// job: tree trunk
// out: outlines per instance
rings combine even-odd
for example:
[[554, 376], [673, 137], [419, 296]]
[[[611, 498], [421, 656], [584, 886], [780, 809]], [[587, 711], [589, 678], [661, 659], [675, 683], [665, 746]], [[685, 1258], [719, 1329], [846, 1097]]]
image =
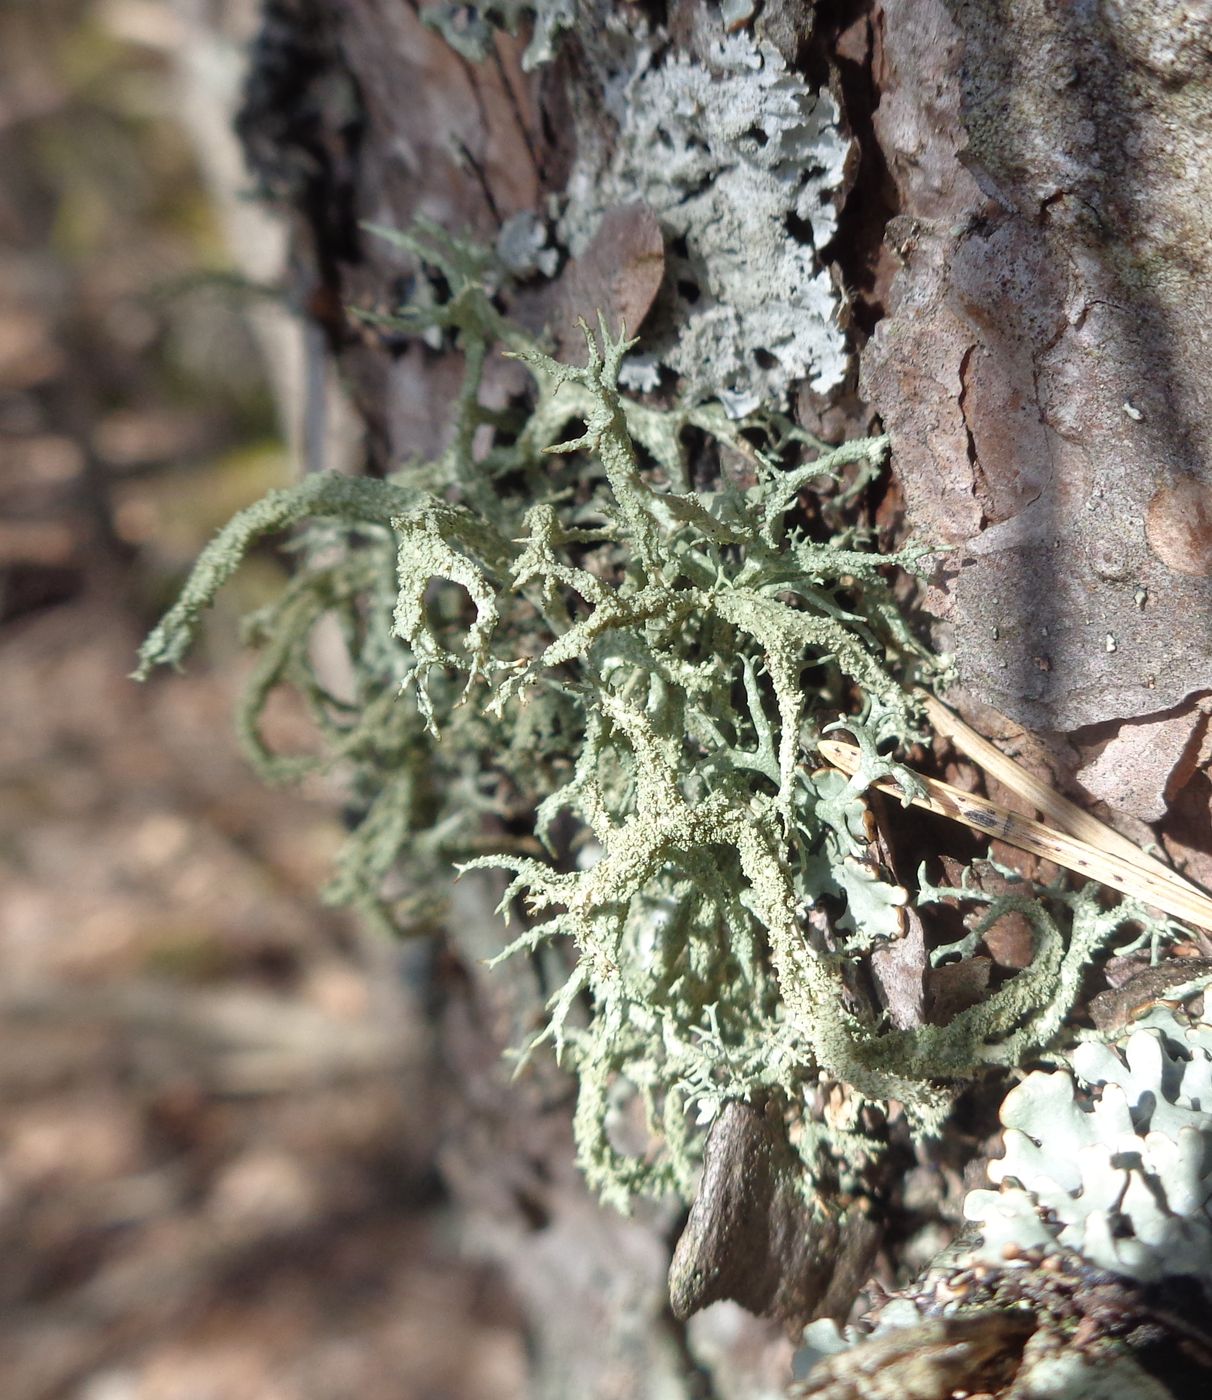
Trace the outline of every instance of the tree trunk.
[[[925, 596], [972, 706], [1004, 738], [1045, 735], [1034, 761], [1060, 786], [1076, 782], [1140, 837], [1146, 824], [1206, 882], [1211, 873], [1207, 723], [1212, 685], [1212, 396], [1208, 376], [1212, 71], [1203, 4], [1065, 5], [940, 0], [644, 6], [606, 0], [476, 8], [372, 0], [267, 0], [239, 124], [252, 172], [290, 221], [292, 295], [324, 335], [364, 430], [369, 472], [446, 447], [460, 375], [455, 356], [367, 331], [348, 309], [392, 310], [425, 274], [367, 224], [402, 230], [421, 218], [495, 248], [517, 271], [503, 298], [511, 315], [567, 344], [575, 313], [616, 312], [654, 339], [647, 384], [688, 383], [737, 410], [780, 399], [806, 428], [834, 441], [881, 424], [893, 437], [893, 486], [880, 503], [882, 523], [951, 547]], [[530, 971], [484, 972], [492, 891], [473, 887], [444, 1018], [450, 1110], [443, 1172], [465, 1218], [467, 1243], [496, 1260], [530, 1322], [537, 1396], [777, 1396], [788, 1383], [790, 1346], [773, 1327], [726, 1305], [680, 1326], [669, 1313], [665, 1277], [677, 1221], [656, 1208], [627, 1221], [595, 1205], [572, 1168], [567, 1087], [554, 1069], [512, 1084], [500, 1060], [541, 998]], [[785, 128], [795, 196], [776, 220], [767, 185], [737, 213], [722, 164], [686, 182], [657, 138], [698, 118], [643, 107], [691, 93], [700, 74], [723, 112], [758, 70], [772, 80], [761, 100], [793, 104]], [[486, 370], [485, 397], [504, 406], [524, 382], [516, 366], [499, 359]], [[704, 231], [703, 200], [744, 244], [739, 259]], [[768, 141], [754, 107], [755, 148]]]

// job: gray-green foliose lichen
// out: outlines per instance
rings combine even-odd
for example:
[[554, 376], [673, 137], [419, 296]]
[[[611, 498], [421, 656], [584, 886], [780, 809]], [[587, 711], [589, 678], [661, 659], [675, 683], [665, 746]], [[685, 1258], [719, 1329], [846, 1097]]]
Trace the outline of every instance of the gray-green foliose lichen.
[[[843, 299], [820, 255], [837, 230], [837, 207], [849, 146], [832, 93], [811, 89], [771, 43], [745, 32], [727, 33], [724, 19], [702, 62], [671, 48], [666, 32], [598, 0], [559, 0], [530, 4], [428, 6], [423, 15], [467, 58], [486, 57], [494, 26], [515, 33], [524, 14], [533, 17], [533, 36], [522, 63], [527, 69], [547, 60], [560, 33], [575, 28], [588, 89], [599, 99], [574, 111], [576, 157], [560, 202], [558, 238], [575, 257], [588, 246], [608, 208], [642, 201], [655, 212], [666, 238], [666, 276], [642, 353], [625, 359], [620, 376], [623, 386], [640, 391], [657, 387], [662, 366], [677, 373], [684, 397], [718, 400], [734, 418], [781, 401], [792, 383], [806, 379], [820, 393], [840, 387], [850, 364], [841, 318]], [[518, 215], [502, 250], [537, 271], [553, 266], [554, 250], [530, 253], [523, 240], [543, 238], [541, 226]]]
[[[945, 1026], [889, 1031], [848, 996], [842, 967], [896, 933], [890, 912], [903, 897], [866, 864], [861, 790], [874, 777], [906, 773], [883, 753], [917, 732], [910, 682], [930, 679], [936, 665], [912, 637], [884, 575], [891, 565], [914, 570], [923, 550], [878, 556], [850, 532], [822, 543], [794, 524], [803, 487], [847, 466], [873, 471], [887, 450], [884, 439], [851, 442], [788, 470], [775, 455], [794, 443], [769, 419], [760, 453], [716, 405], [656, 409], [625, 399], [616, 383], [628, 342], [602, 333], [581, 369], [557, 363], [497, 313], [485, 288], [496, 274], [485, 255], [434, 230], [389, 235], [440, 272], [450, 296], [392, 317], [393, 329], [458, 338], [467, 364], [450, 448], [436, 461], [411, 464], [384, 481], [321, 475], [268, 496], [236, 517], [205, 550], [178, 601], [142, 647], [139, 674], [181, 659], [214, 595], [258, 538], [300, 525], [298, 570], [280, 598], [248, 620], [248, 638], [262, 653], [242, 710], [242, 733], [256, 764], [273, 779], [331, 766], [348, 775], [360, 817], [339, 858], [331, 895], [404, 932], [435, 927], [434, 908], [453, 864], [505, 868], [513, 875], [501, 907], [523, 923], [501, 958], [553, 945], [564, 950], [565, 983], [551, 998], [544, 1033], [581, 1082], [575, 1124], [581, 1161], [595, 1187], [621, 1206], [637, 1191], [691, 1190], [703, 1130], [725, 1100], [775, 1092], [795, 1113], [828, 1081], [844, 1081], [860, 1096], [901, 1100], [921, 1127], [935, 1127], [948, 1101], [941, 1084], [1019, 1060], [1057, 1033], [1092, 955], [1133, 911], [1105, 913], [1091, 895], [995, 900], [984, 924], [1013, 908], [1030, 919], [1039, 943], [1032, 967]], [[305, 698], [326, 748], [316, 757], [279, 756], [267, 749], [258, 723], [268, 695], [291, 685]], [[535, 380], [529, 412], [502, 413], [479, 402], [483, 364], [499, 348], [520, 357]], [[685, 429], [756, 475], [754, 486], [690, 490]], [[864, 754], [859, 776], [850, 780], [814, 764], [815, 737], [841, 714]], [[310, 638], [323, 619], [345, 639], [354, 691], [336, 696], [313, 665]], [[642, 1103], [652, 1142], [631, 1154], [610, 1138], [610, 1117], [628, 1097]], [[806, 932], [806, 912], [832, 900], [847, 910], [826, 938]], [[923, 886], [926, 897], [981, 897]], [[810, 1157], [820, 1136], [807, 1132], [801, 1150]], [[529, 812], [533, 836], [512, 835]]]
[[649, 48], [636, 44], [629, 77], [616, 95], [618, 130], [608, 148], [585, 136], [571, 174], [559, 232], [575, 255], [587, 244], [606, 208], [640, 199], [654, 210], [667, 237], [667, 285], [654, 314], [656, 338], [623, 366], [623, 384], [633, 388], [655, 388], [661, 364], [677, 372], [687, 395], [718, 398], [735, 417], [783, 399], [791, 382], [806, 379], [822, 393], [840, 386], [848, 368], [847, 342], [839, 321], [841, 297], [819, 255], [837, 229], [835, 198], [841, 188], [849, 141], [839, 129], [839, 111], [830, 93], [810, 89], [770, 43], [741, 32], [714, 40], [706, 63], [672, 52], [655, 62]]
[[[921, 1355], [944, 1318], [979, 1323], [1017, 1309], [1034, 1335], [1015, 1364], [1014, 1396], [1099, 1397], [1115, 1394], [1131, 1400], [1168, 1396], [1132, 1356], [1132, 1344], [1148, 1346], [1149, 1322], [1186, 1330], [1175, 1312], [1131, 1314], [1148, 1297], [1135, 1286], [1182, 1278], [1187, 1305], [1199, 1309], [1194, 1284], [1212, 1301], [1212, 1029], [1206, 1006], [1195, 1012], [1181, 1004], [1207, 989], [1207, 973], [1171, 993], [1179, 1005], [1158, 1005], [1124, 1028], [1086, 1032], [1068, 1049], [1048, 1053], [1055, 1067], [1032, 1071], [1010, 1090], [1001, 1107], [1004, 1151], [988, 1165], [997, 1190], [973, 1189], [963, 1203], [969, 1226], [902, 1294], [885, 1303], [869, 1335], [825, 1319], [808, 1325], [795, 1367], [806, 1383], [791, 1392], [796, 1396], [842, 1394], [828, 1385], [837, 1374], [868, 1375], [890, 1349]], [[1074, 1330], [1071, 1293], [1077, 1280], [1093, 1294], [1103, 1289], [1102, 1318], [1113, 1318], [1111, 1276], [1118, 1276], [1120, 1314], [1092, 1346]], [[980, 1369], [963, 1370], [962, 1346], [952, 1352], [969, 1384]], [[938, 1368], [938, 1394], [955, 1385], [942, 1386], [947, 1366]]]
[[523, 54], [521, 67], [528, 72], [553, 58], [559, 35], [577, 25], [580, 7], [577, 0], [490, 0], [486, 3], [448, 3], [428, 3], [420, 12], [424, 22], [441, 33], [448, 43], [465, 58], [473, 62], [482, 62], [492, 50], [495, 30], [502, 30], [516, 36], [524, 21], [531, 24], [531, 37]]
[[1032, 1071], [1011, 1091], [1001, 1108], [1005, 1154], [990, 1164], [990, 1175], [1000, 1191], [972, 1190], [965, 1203], [965, 1214], [982, 1232], [977, 1257], [1005, 1265], [1006, 1250], [1070, 1250], [1104, 1269], [1147, 1282], [1185, 1274], [1198, 1280], [1212, 1300], [1212, 1023], [1160, 1007], [1109, 1042], [1094, 1035], [1076, 1046], [1056, 1069]]

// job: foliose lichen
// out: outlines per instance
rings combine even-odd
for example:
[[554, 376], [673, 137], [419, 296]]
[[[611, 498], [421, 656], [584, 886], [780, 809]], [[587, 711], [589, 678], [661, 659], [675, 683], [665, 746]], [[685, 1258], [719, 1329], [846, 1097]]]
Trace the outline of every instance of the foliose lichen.
[[[806, 1327], [791, 1397], [860, 1400], [868, 1394], [863, 1379], [876, 1373], [887, 1392], [940, 1395], [985, 1388], [1010, 1400], [1083, 1400], [1115, 1394], [1130, 1400], [1164, 1400], [1173, 1393], [1151, 1375], [1140, 1354], [1171, 1332], [1177, 1343], [1212, 1301], [1212, 1027], [1205, 1012], [1183, 1006], [1209, 981], [1206, 974], [1176, 993], [1177, 1006], [1159, 1004], [1118, 1032], [1088, 1032], [1047, 1056], [1055, 1067], [1026, 1074], [1001, 1104], [1004, 1153], [988, 1166], [998, 1190], [972, 1189], [963, 1202], [968, 1228], [898, 1295], [883, 1304], [869, 1333], [821, 1319]], [[992, 1386], [982, 1367], [992, 1356], [1002, 1373]], [[1149, 1285], [1180, 1281], [1181, 1292], [1159, 1293]], [[1018, 1319], [1018, 1335], [1003, 1335]]]
[[714, 39], [704, 64], [678, 52], [654, 57], [650, 47], [636, 45], [632, 68], [617, 96], [618, 132], [608, 148], [587, 136], [579, 144], [559, 231], [575, 255], [587, 244], [606, 208], [640, 199], [654, 210], [666, 235], [668, 271], [665, 291], [655, 314], [656, 337], [623, 367], [623, 383], [638, 390], [656, 387], [660, 365], [678, 372], [687, 395], [718, 398], [736, 418], [782, 400], [792, 382], [804, 379], [822, 393], [842, 384], [848, 365], [845, 335], [839, 323], [841, 298], [819, 256], [837, 229], [836, 205], [849, 143], [839, 128], [839, 111], [829, 91], [813, 92], [770, 43], [743, 32]]
[[[575, 258], [587, 248], [607, 210], [641, 201], [655, 212], [666, 239], [666, 277], [643, 352], [626, 358], [619, 374], [624, 388], [656, 389], [662, 367], [677, 373], [686, 399], [717, 399], [734, 418], [781, 402], [797, 380], [825, 393], [842, 385], [850, 363], [842, 324], [843, 297], [821, 258], [837, 229], [839, 198], [849, 146], [832, 93], [810, 88], [769, 41], [731, 28], [726, 16], [701, 61], [671, 48], [663, 29], [651, 29], [643, 15], [622, 19], [613, 6], [582, 0], [521, 4], [509, 0], [501, 5], [429, 5], [422, 14], [462, 55], [477, 62], [487, 57], [495, 28], [516, 34], [523, 17], [532, 20], [533, 36], [522, 61], [526, 70], [550, 59], [559, 34], [574, 30], [598, 100], [591, 111], [576, 112], [576, 158], [559, 201], [558, 238]], [[516, 216], [505, 243], [509, 260], [526, 257], [526, 270], [554, 271], [554, 249], [523, 250], [522, 237], [545, 239], [533, 214]], [[612, 130], [604, 139], [602, 114]]]
[[528, 72], [552, 59], [560, 34], [575, 27], [578, 19], [578, 0], [488, 0], [488, 3], [435, 3], [426, 5], [421, 11], [421, 18], [426, 24], [439, 31], [450, 45], [465, 58], [473, 62], [482, 62], [491, 51], [497, 29], [515, 36], [524, 22], [531, 24], [531, 37], [523, 54], [521, 67]]
[[1099, 1267], [1145, 1282], [1168, 1276], [1188, 1276], [1199, 1281], [1212, 1298], [1212, 1024], [1160, 1006], [1110, 1044], [1096, 1037], [1081, 1042], [1057, 1069], [1033, 1071], [1009, 1092], [1001, 1108], [1005, 1154], [990, 1164], [989, 1173], [1000, 1191], [973, 1190], [965, 1202], [965, 1216], [976, 1223], [984, 1240], [978, 1254], [1005, 1267], [1006, 1250], [1073, 1251]]

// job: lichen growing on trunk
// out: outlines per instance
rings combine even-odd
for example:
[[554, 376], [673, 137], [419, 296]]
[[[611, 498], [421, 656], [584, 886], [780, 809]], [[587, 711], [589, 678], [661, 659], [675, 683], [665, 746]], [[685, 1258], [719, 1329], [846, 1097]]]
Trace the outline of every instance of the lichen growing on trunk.
[[[556, 363], [492, 307], [485, 257], [431, 229], [395, 236], [441, 273], [451, 293], [443, 304], [403, 310], [392, 324], [411, 333], [454, 333], [467, 361], [453, 444], [441, 458], [375, 481], [323, 475], [271, 495], [236, 518], [207, 549], [177, 603], [143, 646], [139, 674], [181, 659], [210, 600], [257, 538], [302, 524], [299, 569], [280, 599], [249, 620], [248, 638], [262, 649], [241, 722], [252, 759], [273, 779], [325, 765], [345, 773], [359, 813], [329, 893], [396, 929], [432, 928], [433, 903], [454, 864], [512, 872], [501, 908], [525, 919], [501, 958], [563, 944], [548, 966], [563, 969], [542, 1033], [581, 1080], [576, 1129], [581, 1162], [596, 1189], [621, 1207], [637, 1192], [691, 1192], [704, 1129], [726, 1101], [773, 1094], [796, 1119], [823, 1082], [846, 1082], [859, 1097], [900, 1100], [922, 1130], [936, 1128], [949, 1100], [945, 1084], [1023, 1057], [1057, 1033], [1089, 958], [1135, 910], [1103, 912], [1094, 900], [1005, 897], [1030, 918], [1040, 946], [1033, 966], [947, 1025], [891, 1032], [849, 992], [841, 969], [895, 933], [887, 912], [905, 897], [866, 864], [861, 789], [878, 775], [913, 781], [886, 753], [918, 732], [911, 685], [938, 675], [938, 664], [913, 638], [885, 576], [890, 568], [917, 569], [922, 547], [880, 557], [847, 527], [837, 539], [809, 538], [795, 510], [805, 484], [849, 465], [873, 470], [887, 450], [883, 439], [847, 443], [789, 471], [777, 455], [788, 444], [768, 422], [760, 453], [718, 409], [640, 406], [618, 393], [617, 372], [629, 342], [602, 329], [581, 368]], [[283, 683], [302, 693], [327, 748], [304, 759], [270, 753], [258, 722], [269, 693]], [[524, 360], [536, 383], [530, 410], [506, 413], [482, 405], [477, 394], [487, 357], [502, 348]], [[723, 451], [742, 454], [755, 484], [686, 490], [685, 427]], [[320, 619], [335, 619], [349, 656], [353, 695], [334, 695], [312, 663], [310, 639]], [[814, 763], [815, 738], [840, 716], [863, 750], [861, 772], [851, 781]], [[628, 1102], [642, 1106], [646, 1131], [626, 1149], [613, 1129]], [[808, 932], [805, 915], [822, 907], [841, 912], [826, 938]], [[811, 1131], [796, 1139], [810, 1160], [822, 1141]]]

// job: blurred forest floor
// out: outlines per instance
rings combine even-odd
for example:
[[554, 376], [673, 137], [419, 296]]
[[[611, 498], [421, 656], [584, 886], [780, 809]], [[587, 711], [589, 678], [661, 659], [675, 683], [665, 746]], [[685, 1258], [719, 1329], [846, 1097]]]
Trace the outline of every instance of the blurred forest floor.
[[[340, 833], [337, 794], [321, 787], [302, 797], [262, 789], [236, 750], [230, 718], [241, 671], [235, 620], [280, 581], [280, 564], [267, 553], [227, 592], [187, 680], [165, 676], [141, 688], [127, 680], [139, 640], [214, 527], [290, 472], [259, 358], [188, 143], [170, 119], [175, 96], [162, 58], [128, 40], [131, 18], [154, 21], [155, 4], [0, 3], [0, 942], [0, 1395], [5, 1400], [442, 1400], [523, 1394], [526, 1356], [514, 1319], [491, 1274], [459, 1258], [432, 1164], [437, 1144], [434, 1076], [416, 957], [372, 941], [316, 897]], [[298, 719], [282, 712], [275, 721], [288, 742]]]

